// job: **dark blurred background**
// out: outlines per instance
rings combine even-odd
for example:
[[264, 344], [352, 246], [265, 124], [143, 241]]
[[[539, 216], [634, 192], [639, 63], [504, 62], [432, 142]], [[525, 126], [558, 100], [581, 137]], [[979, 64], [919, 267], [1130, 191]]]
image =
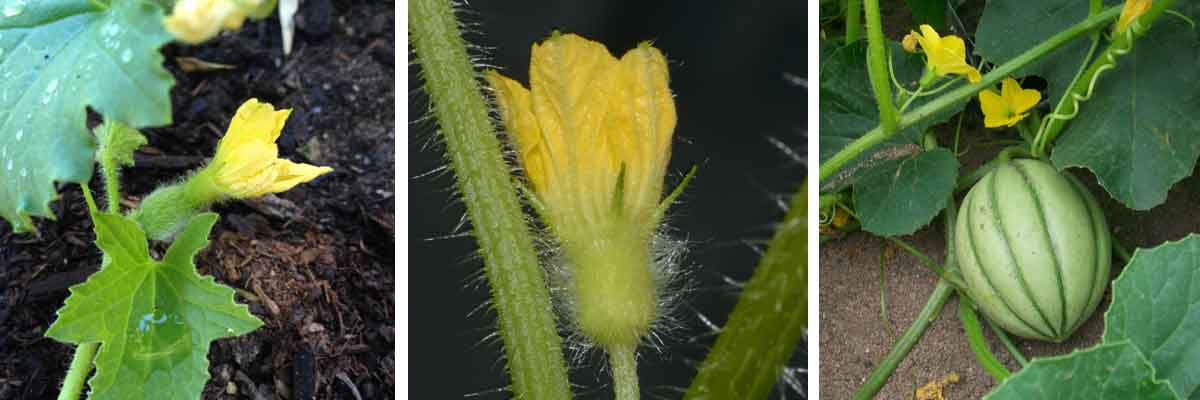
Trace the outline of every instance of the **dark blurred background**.
[[[604, 43], [617, 58], [642, 40], [650, 40], [668, 56], [679, 121], [665, 188], [673, 188], [692, 165], [700, 167], [697, 176], [667, 218], [679, 237], [690, 241], [686, 264], [696, 288], [682, 309], [687, 326], [672, 337], [665, 352], [643, 351], [638, 366], [644, 398], [680, 398], [714, 339], [699, 313], [718, 325], [723, 324], [739, 293], [735, 284], [749, 278], [775, 222], [783, 217], [782, 205], [804, 178], [806, 109], [806, 18], [804, 1], [475, 1], [458, 16], [474, 28], [467, 38], [475, 44], [488, 47], [485, 63], [502, 69], [505, 74], [527, 85], [530, 46], [557, 29]], [[458, 398], [474, 394], [483, 399], [510, 399], [499, 340], [494, 338], [494, 313], [472, 311], [489, 299], [486, 285], [475, 279], [482, 267], [473, 238], [454, 234], [466, 210], [452, 195], [453, 176], [438, 170], [446, 165], [430, 123], [415, 123], [409, 133], [409, 239], [410, 369], [410, 397], [422, 399]], [[594, 356], [583, 365], [573, 365], [571, 379], [578, 399], [613, 398], [600, 356]], [[416, 90], [409, 98], [409, 114], [414, 118], [424, 115], [428, 105], [423, 94]], [[409, 67], [409, 87], [418, 87], [417, 67]], [[793, 355], [793, 366], [802, 367], [806, 356], [802, 350]]]

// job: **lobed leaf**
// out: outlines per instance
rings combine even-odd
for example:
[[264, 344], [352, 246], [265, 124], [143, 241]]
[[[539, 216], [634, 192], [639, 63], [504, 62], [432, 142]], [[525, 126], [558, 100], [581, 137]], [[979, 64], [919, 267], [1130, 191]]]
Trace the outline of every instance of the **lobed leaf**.
[[72, 287], [65, 304], [58, 312], [58, 318], [46, 332], [47, 336], [63, 342], [78, 344], [100, 342], [100, 348], [95, 360], [96, 372], [89, 382], [92, 400], [137, 398], [150, 399], [198, 399], [209, 377], [207, 356], [210, 343], [216, 339], [243, 335], [260, 327], [263, 322], [249, 313], [246, 306], [235, 303], [233, 290], [197, 273], [192, 257], [209, 243], [207, 237], [217, 218], [217, 213], [205, 213], [194, 217], [170, 247], [162, 261], [157, 261], [148, 256], [146, 235], [134, 221], [120, 215], [104, 213], [94, 215], [97, 244], [110, 261], [83, 283]]
[[90, 107], [110, 120], [120, 121], [135, 128], [168, 124], [171, 120], [169, 90], [174, 80], [162, 66], [163, 57], [157, 50], [172, 37], [162, 27], [163, 10], [161, 4], [152, 1], [114, 0], [108, 4], [85, 0], [7, 0], [0, 9], [0, 214], [17, 232], [32, 231], [31, 216], [53, 217], [48, 203], [56, 197], [55, 182], [86, 182], [91, 178], [94, 142], [86, 124], [86, 109]]
[[930, 222], [947, 204], [949, 196], [954, 190], [958, 167], [956, 158], [950, 151], [940, 148], [880, 164], [854, 183], [854, 205], [863, 229], [880, 236], [890, 236], [910, 234]]
[[[1030, 48], [1043, 42], [1054, 35], [1084, 20], [1088, 15], [1089, 2], [1074, 0], [1046, 0], [1033, 2], [1018, 0], [992, 0], [987, 3], [975, 35], [976, 52], [988, 61], [998, 65], [1009, 61]], [[1090, 40], [1082, 38], [1071, 42], [1017, 71], [1018, 76], [1037, 75], [1045, 79], [1048, 85], [1046, 96], [1051, 106], [1055, 105], [1064, 94], [1077, 72], [1089, 60], [1084, 60], [1090, 46]]]
[[1068, 355], [1036, 359], [1021, 371], [1013, 375], [1000, 386], [984, 397], [984, 400], [1033, 400], [1037, 399], [1072, 400], [1169, 400], [1178, 398], [1164, 381], [1154, 380], [1154, 370], [1143, 355], [1128, 341], [1106, 343], [1084, 350], [1076, 351]]

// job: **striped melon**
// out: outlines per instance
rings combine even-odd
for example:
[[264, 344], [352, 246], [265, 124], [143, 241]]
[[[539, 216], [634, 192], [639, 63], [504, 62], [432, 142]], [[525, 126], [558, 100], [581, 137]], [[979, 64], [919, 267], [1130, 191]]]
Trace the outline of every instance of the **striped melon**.
[[968, 292], [985, 315], [1006, 330], [1021, 337], [1059, 342], [1070, 336], [1095, 310], [1109, 281], [1111, 243], [1107, 223], [1096, 201], [1079, 181], [1070, 175], [1060, 173], [1048, 163], [1036, 160], [1020, 159], [1010, 161], [984, 176], [970, 191], [962, 202], [956, 228], [956, 255]]

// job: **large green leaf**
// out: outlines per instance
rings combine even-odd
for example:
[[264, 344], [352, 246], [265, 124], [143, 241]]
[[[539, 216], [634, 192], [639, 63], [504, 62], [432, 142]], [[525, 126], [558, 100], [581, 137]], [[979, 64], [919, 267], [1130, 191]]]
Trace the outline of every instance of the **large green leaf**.
[[1200, 150], [1200, 76], [1197, 32], [1181, 19], [1169, 14], [1157, 19], [1150, 31], [1137, 41], [1131, 53], [1119, 59], [1116, 68], [1102, 75], [1089, 102], [1083, 103], [1078, 115], [1065, 129], [1055, 145], [1051, 159], [1059, 169], [1080, 165], [1093, 171], [1101, 184], [1112, 196], [1131, 208], [1145, 210], [1164, 202], [1169, 189], [1174, 183], [1191, 174]]
[[1153, 379], [1154, 370], [1141, 353], [1129, 341], [1103, 344], [1065, 356], [1042, 358], [1036, 360], [1018, 373], [1013, 375], [984, 399], [991, 400], [1166, 400], [1178, 399], [1168, 384]]
[[957, 160], [949, 150], [936, 149], [900, 159], [889, 161], [872, 170], [854, 183], [854, 206], [863, 229], [881, 236], [889, 236], [909, 234], [927, 224], [946, 206], [948, 198], [954, 188], [957, 175]]
[[928, 24], [938, 29], [945, 27], [946, 8], [947, 0], [904, 0], [911, 13], [915, 21], [919, 24]]
[[157, 50], [172, 37], [162, 27], [163, 10], [157, 3], [137, 0], [114, 0], [106, 8], [85, 0], [6, 0], [0, 12], [0, 215], [11, 223], [16, 231], [32, 230], [30, 215], [53, 217], [47, 203], [56, 197], [55, 182], [87, 182], [92, 174], [93, 140], [86, 126], [86, 107], [90, 107], [111, 120], [119, 121], [136, 128], [168, 124], [171, 120], [169, 92], [174, 80], [161, 65], [164, 57]]
[[[878, 125], [878, 111], [869, 81], [866, 65], [866, 41], [859, 41], [840, 47], [830, 42], [821, 42], [819, 82], [820, 97], [819, 112], [820, 123], [819, 152], [820, 162], [824, 161], [871, 129]], [[923, 130], [945, 121], [963, 109], [964, 102], [947, 109], [920, 123], [903, 130], [888, 140], [863, 153], [844, 167], [842, 171], [821, 183], [821, 192], [842, 190], [860, 177], [878, 168], [894, 168], [896, 164], [886, 163], [919, 151], [918, 141]], [[915, 89], [924, 69], [924, 55], [906, 53], [898, 44], [890, 42], [888, 47], [897, 80], [909, 90]], [[915, 99], [909, 109], [914, 109], [937, 97], [928, 96]]]
[[[975, 52], [994, 64], [1002, 64], [1058, 33], [1085, 19], [1088, 14], [1088, 2], [1076, 0], [1044, 0], [1038, 1], [1016, 0], [993, 0], [988, 1], [976, 32], [975, 42], [976, 48]], [[1063, 46], [1039, 60], [1016, 71], [1017, 76], [1036, 75], [1043, 77], [1048, 83], [1047, 98], [1051, 104], [1056, 104], [1068, 87], [1083, 63], [1091, 42], [1090, 37], [1086, 36]]]
[[1156, 377], [1169, 381], [1173, 389], [1185, 399], [1200, 399], [1200, 236], [1193, 234], [1180, 241], [1167, 243], [1151, 249], [1138, 249], [1120, 276], [1113, 284], [1113, 302], [1105, 316], [1106, 326], [1104, 337], [1105, 342], [1128, 340], [1150, 359], [1157, 372]]
[[91, 391], [90, 399], [198, 399], [209, 377], [207, 354], [211, 342], [217, 339], [242, 335], [260, 327], [263, 323], [248, 312], [246, 306], [235, 303], [233, 290], [197, 273], [192, 258], [209, 243], [207, 237], [218, 216], [213, 213], [205, 213], [193, 218], [172, 244], [161, 262], [149, 257], [146, 236], [135, 222], [117, 214], [98, 214], [94, 216], [97, 244], [110, 262], [86, 281], [69, 289], [71, 293], [46, 335], [60, 341], [77, 344], [100, 342], [100, 349], [95, 361], [96, 373], [89, 383]]

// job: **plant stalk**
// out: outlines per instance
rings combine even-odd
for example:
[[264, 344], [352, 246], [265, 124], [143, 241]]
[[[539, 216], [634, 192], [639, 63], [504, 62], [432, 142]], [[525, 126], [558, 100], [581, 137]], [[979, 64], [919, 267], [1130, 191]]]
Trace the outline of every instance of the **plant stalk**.
[[57, 398], [59, 400], [76, 400], [80, 398], [83, 388], [88, 377], [91, 373], [96, 352], [99, 346], [99, 342], [91, 342], [79, 345], [76, 349], [61, 390]]
[[881, 130], [889, 135], [896, 133], [898, 120], [896, 107], [893, 101], [887, 66], [887, 60], [885, 50], [886, 42], [882, 32], [879, 0], [863, 0], [865, 13], [868, 43], [867, 56], [868, 73], [879, 112]]
[[845, 43], [848, 44], [860, 39], [861, 35], [861, 25], [863, 0], [846, 0], [845, 15]]
[[409, 3], [409, 27], [415, 59], [422, 67], [422, 74], [446, 147], [446, 151], [478, 242], [498, 319], [499, 331], [504, 343], [513, 397], [526, 399], [569, 399], [571, 395], [550, 298], [528, 228], [506, 164], [501, 153], [501, 146], [488, 115], [488, 105], [483, 97], [449, 0], [414, 0]]
[[792, 197], [788, 211], [782, 223], [778, 225], [767, 251], [758, 265], [712, 349], [706, 357], [684, 398], [693, 400], [704, 399], [765, 399], [783, 372], [785, 364], [799, 343], [807, 322], [807, 204], [808, 182], [806, 181]]
[[616, 400], [638, 400], [640, 396], [637, 371], [636, 350], [635, 346], [621, 346], [608, 349], [614, 384]]
[[894, 130], [886, 130], [883, 122], [833, 155], [819, 167], [819, 180], [822, 181], [838, 172], [861, 153], [883, 142], [900, 130], [925, 120], [941, 111], [975, 95], [980, 91], [993, 85], [1023, 67], [1049, 54], [1061, 46], [1110, 22], [1120, 14], [1120, 6], [1113, 6], [1098, 14], [1090, 17], [1055, 35], [996, 68], [983, 76], [981, 81], [975, 84], [963, 86], [937, 98], [901, 116]]

